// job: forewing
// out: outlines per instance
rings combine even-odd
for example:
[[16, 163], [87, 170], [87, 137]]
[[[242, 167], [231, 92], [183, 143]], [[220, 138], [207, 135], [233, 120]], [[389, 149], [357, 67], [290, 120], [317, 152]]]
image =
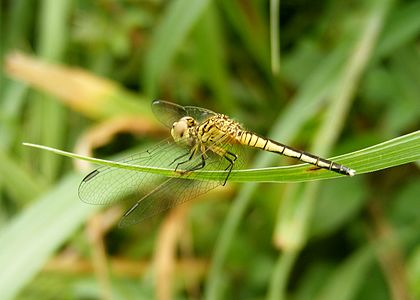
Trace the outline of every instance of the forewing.
[[[162, 176], [160, 175], [112, 167], [103, 166], [88, 174], [81, 182], [79, 188], [79, 196], [82, 201], [91, 204], [110, 204], [119, 201], [132, 199], [137, 200], [145, 195], [146, 191], [152, 189], [162, 181]], [[187, 154], [188, 150], [172, 142], [168, 139], [156, 145], [147, 151], [131, 155], [120, 161], [128, 164], [164, 168], [175, 168], [173, 163], [176, 157]]]

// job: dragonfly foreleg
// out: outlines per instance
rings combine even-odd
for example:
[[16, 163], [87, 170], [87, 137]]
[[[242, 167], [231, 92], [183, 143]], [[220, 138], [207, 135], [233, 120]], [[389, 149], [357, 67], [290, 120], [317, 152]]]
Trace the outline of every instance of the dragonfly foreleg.
[[[171, 165], [173, 164], [178, 160], [188, 155], [190, 155], [190, 152], [186, 152], [186, 153], [174, 159], [170, 164]], [[177, 169], [180, 163], [178, 163], [175, 169], [176, 172], [177, 170]], [[191, 157], [187, 160], [188, 162], [191, 158]]]
[[[187, 170], [177, 171], [177, 169], [174, 170], [182, 175], [198, 170], [203, 169], [205, 166], [205, 156], [206, 155], [202, 154], [200, 163], [199, 163], [193, 167]], [[190, 155], [190, 159], [180, 163], [178, 165], [189, 162], [190, 161], [192, 157]], [[178, 166], [177, 167], [178, 169]]]
[[[177, 171], [180, 165], [190, 162], [193, 158], [197, 152], [198, 147], [194, 147], [190, 152], [177, 158], [176, 159], [175, 161], [189, 154], [190, 154], [189, 158], [177, 164], [175, 171]], [[181, 173], [193, 171], [201, 169], [205, 167], [205, 155], [203, 152], [201, 155], [201, 161], [197, 165], [192, 167], [187, 170], [181, 171]]]
[[195, 149], [192, 149], [190, 152], [177, 158], [176, 158], [174, 162], [179, 159], [188, 155], [188, 154], [190, 155], [189, 158], [181, 162], [176, 165], [175, 172], [178, 170], [179, 166], [181, 166], [181, 165], [189, 162], [193, 158], [196, 151]]

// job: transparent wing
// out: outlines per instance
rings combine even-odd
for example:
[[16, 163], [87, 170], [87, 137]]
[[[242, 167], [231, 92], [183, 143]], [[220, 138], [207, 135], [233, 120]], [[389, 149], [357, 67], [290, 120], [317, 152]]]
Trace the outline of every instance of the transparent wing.
[[[118, 201], [134, 199], [136, 200], [143, 196], [146, 191], [152, 188], [162, 180], [162, 176], [156, 174], [146, 173], [113, 167], [103, 166], [89, 173], [80, 183], [78, 192], [81, 200], [86, 203], [103, 205], [106, 204], [111, 204]], [[169, 139], [168, 139], [151, 148], [147, 151], [131, 155], [120, 161], [128, 164], [154, 167], [171, 168], [175, 168], [172, 164], [175, 158], [188, 153], [188, 149], [183, 148], [175, 144]]]
[[[191, 178], [194, 172], [188, 172], [180, 176], [167, 179], [152, 190], [146, 195], [134, 204], [124, 215], [120, 222], [120, 226], [126, 226], [134, 224], [153, 216], [187, 201], [195, 198], [225, 183], [228, 175], [228, 169], [231, 163], [227, 159], [207, 150], [206, 166], [199, 171], [217, 171], [226, 170], [226, 173], [213, 175], [207, 180], [195, 180]], [[245, 157], [241, 148], [231, 145], [225, 144], [223, 147], [238, 156], [233, 166], [233, 169], [240, 169], [244, 165]], [[196, 157], [190, 160], [185, 168], [187, 170], [200, 164], [201, 157]]]
[[206, 109], [192, 106], [181, 106], [177, 104], [161, 100], [154, 100], [152, 103], [152, 110], [159, 121], [165, 125], [166, 127], [171, 128], [173, 123], [185, 116], [193, 117], [196, 121], [201, 122], [212, 116], [214, 116], [216, 113]]
[[216, 113], [210, 110], [204, 108], [192, 106], [184, 106], [185, 111], [186, 109], [187, 115], [188, 116], [190, 116], [200, 123], [205, 120], [212, 116], [216, 115]]
[[221, 185], [220, 181], [200, 181], [187, 179], [187, 175], [185, 178], [170, 178], [163, 182], [137, 202], [126, 212], [120, 222], [120, 226], [128, 226], [139, 222], [143, 220], [156, 215], [164, 211], [174, 207], [189, 200], [193, 199]]
[[[82, 201], [91, 204], [111, 204], [119, 201], [130, 200], [136, 202], [126, 213], [120, 223], [123, 226], [136, 223], [198, 196], [224, 183], [229, 174], [230, 161], [223, 157], [208, 150], [205, 154], [205, 166], [200, 171], [227, 171], [223, 173], [213, 173], [207, 181], [194, 180], [194, 172], [202, 163], [202, 155], [198, 154], [190, 160], [189, 149], [184, 148], [169, 140], [165, 140], [147, 151], [129, 156], [121, 161], [128, 164], [176, 169], [182, 173], [180, 177], [165, 178], [160, 175], [105, 166], [97, 169], [87, 175], [82, 181], [79, 187], [79, 196]], [[238, 146], [219, 141], [216, 145], [237, 156], [232, 168], [237, 169], [242, 167], [245, 161], [243, 153]], [[228, 159], [233, 159], [231, 154]]]

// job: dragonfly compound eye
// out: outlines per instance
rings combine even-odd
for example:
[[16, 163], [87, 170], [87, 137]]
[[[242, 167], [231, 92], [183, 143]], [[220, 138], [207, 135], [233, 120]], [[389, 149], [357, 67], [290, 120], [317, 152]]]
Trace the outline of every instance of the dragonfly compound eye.
[[171, 130], [171, 134], [173, 138], [176, 142], [179, 142], [181, 140], [188, 129], [188, 125], [186, 120], [182, 119], [179, 121], [174, 123], [172, 128]]

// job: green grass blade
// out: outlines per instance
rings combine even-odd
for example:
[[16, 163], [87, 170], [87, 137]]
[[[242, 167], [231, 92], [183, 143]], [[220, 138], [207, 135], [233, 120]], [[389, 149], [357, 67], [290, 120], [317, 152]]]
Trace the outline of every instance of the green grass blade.
[[49, 147], [35, 144], [27, 143], [23, 143], [23, 145], [31, 147], [37, 148], [55, 153], [64, 156], [68, 157], [82, 160], [90, 162], [98, 165], [114, 167], [119, 168], [141, 172], [147, 172], [157, 174], [164, 176], [171, 177], [175, 175], [172, 169], [159, 168], [153, 167], [149, 167], [138, 165], [133, 165], [121, 162], [105, 160], [101, 159], [93, 158], [64, 151]]
[[271, 57], [271, 69], [274, 75], [278, 75], [280, 70], [280, 37], [279, 39], [280, 32], [279, 28], [280, 24], [279, 19], [280, 11], [280, 0], [270, 0], [270, 35]]
[[374, 240], [369, 243], [362, 246], [356, 250], [333, 271], [328, 277], [324, 278], [324, 284], [322, 288], [314, 298], [326, 300], [339, 299], [357, 299], [358, 293], [371, 273], [369, 272], [381, 253], [385, 253], [391, 251], [395, 251], [395, 241], [394, 239], [397, 235], [399, 245], [402, 246], [412, 245], [418, 241], [418, 229], [419, 222], [415, 222], [412, 226], [403, 227], [398, 230], [393, 237], [389, 236], [386, 238]]
[[[68, 39], [68, 28], [67, 23], [71, 13], [71, 0], [61, 1], [43, 0], [39, 9], [40, 17], [39, 16], [40, 23], [38, 28], [39, 32], [39, 37], [38, 52], [40, 56], [46, 59], [54, 61], [58, 61], [62, 59]], [[37, 106], [37, 114], [33, 116], [34, 126], [39, 127], [42, 142], [57, 146], [64, 144], [66, 118], [67, 116], [64, 107], [60, 104], [52, 97], [40, 94], [38, 100], [31, 105]], [[43, 154], [40, 158], [40, 165], [42, 172], [50, 182], [59, 174], [60, 161], [57, 157], [53, 157], [48, 154]]]
[[[357, 87], [372, 55], [375, 46], [379, 35], [387, 19], [388, 14], [394, 1], [390, 0], [388, 1], [373, 1], [366, 7], [363, 20], [360, 25], [355, 27], [354, 33], [355, 35], [354, 44], [342, 71], [338, 76], [338, 80], [332, 92], [328, 97], [330, 102], [325, 114], [324, 119], [315, 136], [313, 145], [311, 150], [324, 156], [330, 153], [340, 134], [343, 127], [354, 98]], [[314, 213], [314, 203], [320, 186], [320, 182], [311, 182], [302, 186], [303, 190], [302, 193], [283, 201], [283, 203], [287, 202], [297, 208], [281, 214], [278, 219], [274, 239], [278, 241], [277, 244], [281, 244], [283, 248], [299, 253], [305, 244], [308, 238], [308, 230], [311, 219]], [[364, 165], [357, 167], [350, 162], [343, 162], [344, 165], [349, 165], [358, 172], [363, 172], [361, 169]], [[272, 283], [269, 288], [269, 290], [277, 289], [277, 285]], [[278, 291], [284, 295], [280, 298], [285, 298], [285, 291]], [[274, 273], [273, 276], [279, 276]]]
[[214, 5], [209, 5], [208, 9], [203, 14], [194, 31], [194, 36], [196, 43], [196, 63], [201, 76], [212, 91], [214, 95], [214, 100], [219, 108], [226, 113], [230, 113], [234, 111], [235, 103], [232, 99], [232, 93], [230, 89], [228, 71], [229, 67], [226, 62], [224, 51], [225, 44], [220, 27], [220, 20], [214, 7]]
[[6, 189], [15, 200], [17, 205], [23, 206], [23, 205], [36, 197], [41, 194], [42, 191], [46, 189], [46, 185], [42, 182], [33, 176], [14, 159], [9, 155], [0, 149], [0, 175], [1, 181], [4, 185]]
[[[356, 170], [357, 174], [362, 174], [376, 171], [420, 160], [420, 130], [355, 152], [331, 158], [333, 160], [347, 165]], [[277, 182], [277, 183], [310, 181], [335, 178], [343, 176], [324, 170], [311, 171], [307, 164], [293, 166], [238, 170], [231, 171], [230, 181], [234, 182]], [[169, 177], [180, 176], [171, 169], [136, 165], [88, 157], [36, 144], [24, 143], [24, 145], [49, 151], [60, 155], [83, 160], [96, 164], [137, 171], [142, 172], [147, 172]], [[188, 179], [203, 180], [222, 179], [226, 177], [226, 171], [195, 171]], [[214, 175], [219, 173], [219, 177]]]
[[377, 48], [375, 52], [375, 59], [380, 59], [389, 55], [399, 48], [407, 43], [408, 41], [417, 39], [420, 28], [420, 18], [418, 17], [420, 13], [420, 2], [414, 2], [410, 3], [407, 3], [398, 8], [390, 18], [386, 25], [382, 34], [382, 38], [379, 40]]
[[264, 73], [272, 75], [271, 74], [269, 57], [266, 55], [269, 54], [269, 43], [266, 25], [263, 20], [258, 14], [254, 6], [250, 2], [252, 9], [248, 10], [246, 5], [237, 1], [218, 1], [218, 4], [223, 12], [226, 14], [227, 21], [231, 23], [232, 28], [238, 35], [241, 39], [246, 51], [249, 51], [253, 58]]
[[318, 296], [318, 299], [323, 299], [327, 300], [332, 299], [356, 299], [357, 292], [363, 282], [366, 278], [368, 272], [373, 262], [374, 254], [372, 247], [368, 246], [365, 246], [354, 252], [352, 256], [347, 259], [329, 278], [322, 290]]
[[294, 265], [297, 258], [297, 252], [281, 252], [277, 261], [274, 267], [273, 275], [271, 278], [270, 286], [276, 285], [276, 289], [269, 289], [267, 296], [267, 299], [272, 300], [281, 300], [283, 295], [282, 291], [286, 290], [290, 273]]
[[201, 15], [203, 11], [207, 6], [209, 2], [208, 0], [199, 0], [195, 1], [183, 0], [179, 0], [171, 2], [163, 18], [163, 22], [159, 26], [153, 39], [145, 61], [144, 79], [146, 94], [153, 97], [156, 93], [159, 78], [168, 66], [192, 27]]
[[100, 207], [82, 204], [77, 197], [77, 187], [80, 180], [80, 175], [72, 175], [67, 177], [52, 190], [43, 196], [19, 215], [0, 231], [0, 288], [2, 299], [14, 299], [21, 288], [25, 286], [40, 269], [57, 248], [65, 242], [71, 233], [84, 222], [92, 212]]

